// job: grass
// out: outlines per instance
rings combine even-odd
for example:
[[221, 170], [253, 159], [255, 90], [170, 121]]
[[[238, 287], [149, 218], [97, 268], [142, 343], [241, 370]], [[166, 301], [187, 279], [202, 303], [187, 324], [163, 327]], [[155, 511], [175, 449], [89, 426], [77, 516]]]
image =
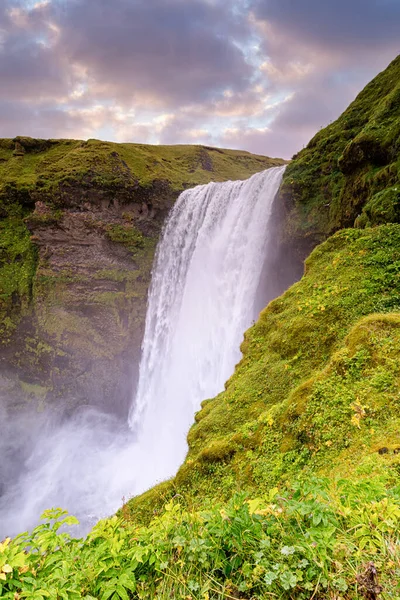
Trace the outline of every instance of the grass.
[[[283, 160], [254, 155], [243, 151], [218, 149], [187, 145], [167, 146], [154, 146], [142, 144], [120, 144], [95, 140], [82, 141], [72, 140], [39, 140], [19, 137], [12, 140], [0, 140], [0, 199], [19, 198], [22, 203], [30, 204], [38, 198], [61, 205], [71, 203], [70, 195], [77, 195], [76, 202], [85, 195], [85, 191], [96, 189], [111, 193], [117, 192], [128, 199], [138, 193], [138, 188], [153, 188], [156, 182], [162, 182], [175, 193], [198, 184], [231, 179], [244, 179], [255, 173], [272, 166], [284, 164]], [[22, 152], [15, 153], [15, 146], [22, 148]]]
[[[362, 230], [350, 229], [339, 232], [317, 248], [307, 260], [305, 277], [261, 312], [259, 321], [246, 333], [242, 347], [243, 357], [223, 392], [214, 399], [205, 401], [188, 435], [189, 451], [186, 459], [175, 478], [130, 501], [127, 505], [133, 517], [146, 523], [174, 494], [179, 494], [194, 506], [201, 506], [205, 498], [226, 501], [236, 492], [256, 493], [292, 481], [300, 471], [305, 476], [316, 472], [322, 474], [336, 473], [357, 479], [368, 475], [384, 475], [395, 480], [400, 465], [396, 448], [400, 446], [400, 372], [397, 360], [400, 350], [400, 225], [393, 224]], [[381, 455], [377, 451], [384, 447], [389, 451]]]
[[[99, 523], [85, 540], [74, 540], [58, 532], [59, 526], [75, 522], [58, 509], [45, 513], [46, 524], [0, 545], [0, 596], [7, 598], [128, 600], [132, 598], [184, 598], [190, 600], [277, 598], [284, 600], [386, 600], [399, 598], [400, 446], [400, 228], [399, 202], [400, 56], [367, 86], [337, 121], [318, 133], [286, 169], [281, 195], [287, 210], [285, 235], [295, 243], [314, 245], [345, 226], [315, 249], [306, 261], [304, 278], [263, 310], [257, 323], [244, 335], [243, 357], [221, 395], [204, 402], [188, 435], [189, 452], [177, 475], [124, 504], [119, 515]], [[19, 139], [0, 141], [0, 166], [3, 170], [2, 205], [14, 198], [27, 207], [39, 189], [56, 206], [67, 198], [78, 205], [89, 188], [133, 194], [139, 185], [160, 195], [166, 180], [172, 191], [213, 179], [237, 177], [247, 176], [271, 159], [201, 147], [153, 147], [127, 144]], [[133, 224], [109, 227], [107, 237], [125, 245], [135, 256], [147, 250]], [[97, 300], [108, 305], [113, 299], [104, 294]], [[120, 271], [114, 272], [113, 280], [120, 281]]]
[[132, 225], [127, 224], [125, 225], [110, 225], [106, 226], [106, 232], [107, 236], [111, 241], [119, 243], [123, 245], [134, 254], [140, 249], [144, 249], [146, 241], [141, 232]]
[[[22, 380], [29, 378], [51, 391], [46, 402], [59, 401], [58, 396], [86, 399], [92, 373], [90, 369], [81, 377], [89, 355], [93, 360], [93, 370], [102, 359], [121, 361], [121, 354], [133, 346], [139, 352], [146, 307], [147, 292], [155, 249], [166, 214], [181, 191], [188, 187], [213, 181], [245, 178], [268, 167], [283, 164], [282, 160], [252, 155], [246, 152], [214, 149], [197, 146], [150, 146], [139, 144], [117, 144], [93, 140], [46, 140], [19, 137], [12, 139], [0, 139], [0, 342], [7, 353], [7, 367], [20, 373]], [[90, 252], [86, 262], [76, 258], [73, 241], [63, 240], [64, 249], [58, 243], [61, 230], [77, 226], [85, 228], [92, 241], [96, 238], [106, 266], [112, 257], [115, 268], [102, 269], [102, 261], [90, 263]], [[27, 332], [37, 340], [37, 351], [25, 340]], [[63, 362], [58, 359], [60, 352], [67, 356]]]

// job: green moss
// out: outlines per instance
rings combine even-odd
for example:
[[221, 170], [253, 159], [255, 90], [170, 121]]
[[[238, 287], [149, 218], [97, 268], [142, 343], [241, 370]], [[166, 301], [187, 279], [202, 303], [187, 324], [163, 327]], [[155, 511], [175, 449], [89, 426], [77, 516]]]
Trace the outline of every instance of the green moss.
[[176, 487], [173, 480], [169, 480], [162, 482], [141, 495], [141, 500], [140, 505], [136, 505], [134, 511], [132, 511], [132, 503], [128, 500], [119, 511], [119, 513], [129, 520], [133, 515], [139, 522], [149, 524], [152, 518], [163, 511], [164, 507], [176, 494]]
[[389, 222], [396, 223], [400, 223], [400, 182], [399, 184], [391, 187], [379, 192], [371, 197], [365, 205], [361, 214], [355, 221], [355, 227], [364, 227], [383, 224]]
[[[400, 314], [392, 313], [385, 315], [371, 315], [360, 320], [350, 332], [342, 349], [334, 355], [324, 370], [313, 377], [308, 386], [307, 393], [302, 395], [299, 403], [297, 390], [290, 396], [280, 425], [292, 435], [296, 442], [295, 446], [305, 445], [313, 454], [313, 468], [319, 468], [328, 474], [333, 463], [336, 467], [336, 475], [364, 474], [365, 462], [369, 463], [368, 475], [379, 475], [397, 461], [396, 450], [400, 442], [399, 428], [400, 388], [400, 367], [396, 358], [400, 353]], [[381, 456], [376, 452], [383, 447], [387, 448], [387, 454]], [[391, 477], [396, 480], [394, 472]], [[374, 455], [371, 463], [370, 456]]]
[[[109, 347], [99, 351], [101, 344], [96, 329], [76, 311], [80, 286], [94, 287], [90, 284], [91, 275], [97, 280], [106, 278], [105, 270], [84, 275], [79, 275], [73, 265], [54, 270], [43, 253], [36, 278], [37, 254], [34, 244], [41, 235], [30, 237], [27, 227], [34, 231], [46, 227], [56, 227], [69, 209], [92, 206], [95, 210], [86, 212], [85, 226], [94, 229], [95, 233], [123, 246], [131, 252], [137, 270], [128, 269], [110, 274], [111, 280], [125, 285], [123, 290], [94, 292], [87, 295], [88, 302], [111, 310], [119, 338], [125, 339], [122, 330], [122, 313], [133, 299], [139, 299], [144, 305], [154, 253], [164, 214], [181, 190], [189, 186], [216, 180], [245, 178], [260, 170], [284, 162], [243, 152], [208, 149], [198, 146], [150, 146], [138, 144], [116, 144], [94, 140], [85, 142], [73, 140], [41, 140], [25, 137], [0, 140], [0, 339], [2, 344], [9, 342], [30, 302], [32, 288], [37, 314], [38, 336], [48, 335], [55, 344], [61, 343], [63, 333], [70, 339], [74, 349], [110, 356]], [[113, 223], [101, 220], [95, 209], [114, 204]], [[157, 219], [137, 219], [137, 211], [152, 211], [155, 205], [159, 209]], [[120, 213], [120, 204], [136, 205], [135, 209]], [[86, 331], [93, 334], [90, 341], [84, 342], [82, 333]], [[116, 335], [114, 340], [117, 348], [122, 349]], [[130, 309], [134, 320], [137, 311]]]
[[364, 89], [342, 115], [333, 123], [316, 134], [306, 147], [293, 158], [284, 175], [281, 194], [289, 212], [286, 227], [286, 236], [293, 241], [309, 238], [311, 245], [315, 245], [333, 232], [343, 227], [351, 227], [357, 217], [357, 227], [390, 222], [399, 222], [398, 196], [397, 191], [400, 187], [400, 165], [398, 141], [400, 133], [400, 55], [395, 60]]
[[229, 179], [244, 179], [255, 173], [272, 166], [281, 165], [284, 161], [251, 154], [243, 151], [214, 149], [200, 146], [153, 146], [141, 144], [119, 144], [94, 140], [83, 141], [71, 140], [39, 140], [20, 137], [13, 140], [0, 140], [0, 199], [6, 200], [17, 195], [27, 204], [38, 198], [61, 204], [73, 201], [79, 204], [92, 189], [102, 190], [102, 195], [109, 194], [111, 198], [117, 193], [125, 202], [138, 193], [139, 188], [143, 188], [145, 195], [153, 194], [154, 198], [168, 189], [176, 193], [188, 187], [213, 181], [223, 181]]
[[[30, 239], [29, 231], [14, 209], [14, 215], [0, 220], [0, 343], [8, 342], [10, 336], [15, 329], [22, 315], [27, 308], [31, 297], [32, 283], [36, 268], [37, 258], [36, 250]], [[14, 310], [18, 306], [18, 311]]]
[[[206, 401], [188, 435], [189, 449], [187, 459], [170, 485], [189, 502], [199, 506], [206, 499], [227, 499], [234, 491], [245, 490], [254, 493], [292, 480], [301, 472], [344, 473], [356, 478], [364, 476], [362, 470], [372, 454], [374, 467], [368, 467], [376, 474], [391, 478], [391, 466], [397, 459], [393, 449], [400, 445], [400, 377], [397, 357], [400, 351], [400, 226], [395, 224], [362, 230], [350, 229], [339, 232], [315, 249], [306, 263], [306, 273], [302, 280], [273, 302], [261, 313], [259, 321], [247, 332], [242, 346], [243, 358], [226, 386], [226, 390], [214, 399]], [[131, 501], [130, 508], [134, 515], [137, 508], [143, 514], [140, 497]], [[376, 451], [382, 446], [388, 446], [389, 454], [380, 456]]]
[[145, 245], [145, 239], [143, 235], [135, 226], [128, 224], [124, 225], [110, 225], [106, 227], [106, 235], [111, 241], [123, 244], [127, 248], [134, 254], [139, 249], [143, 249]]

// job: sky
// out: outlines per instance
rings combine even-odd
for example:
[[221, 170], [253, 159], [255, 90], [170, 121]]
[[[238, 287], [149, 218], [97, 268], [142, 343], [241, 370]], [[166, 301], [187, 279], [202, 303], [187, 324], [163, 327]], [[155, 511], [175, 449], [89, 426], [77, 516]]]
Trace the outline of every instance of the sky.
[[369, 80], [388, 65], [400, 50], [400, 0], [13, 0], [0, 0], [0, 137], [23, 135], [45, 138], [103, 139], [113, 141], [169, 144], [188, 143], [242, 149], [261, 154], [289, 158], [304, 146], [317, 131], [339, 116]]

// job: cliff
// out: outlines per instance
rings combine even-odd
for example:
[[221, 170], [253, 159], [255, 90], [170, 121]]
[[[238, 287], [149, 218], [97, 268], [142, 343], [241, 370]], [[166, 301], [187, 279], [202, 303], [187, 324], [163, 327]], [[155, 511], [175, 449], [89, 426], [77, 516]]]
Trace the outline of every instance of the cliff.
[[229, 499], [238, 488], [252, 495], [291, 482], [299, 476], [306, 478], [316, 474], [338, 478], [350, 475], [354, 480], [370, 475], [378, 475], [395, 482], [399, 467], [400, 436], [399, 431], [400, 369], [396, 358], [400, 352], [400, 224], [391, 224], [363, 230], [351, 229], [340, 231], [314, 250], [307, 260], [303, 278], [263, 310], [257, 323], [246, 332], [242, 347], [243, 357], [220, 395], [204, 402], [188, 435], [189, 451], [186, 459], [175, 478], [154, 488], [129, 504], [136, 518], [149, 519], [155, 509], [171, 497], [180, 494], [190, 506], [201, 506], [207, 498]]
[[61, 410], [71, 410], [78, 405], [90, 403], [126, 415], [136, 378], [145, 317], [147, 293], [155, 247], [168, 210], [183, 189], [212, 181], [246, 178], [258, 171], [285, 162], [243, 152], [192, 146], [149, 146], [137, 144], [118, 144], [96, 141], [44, 140], [19, 137], [0, 140], [0, 224], [1, 234], [0, 261], [0, 340], [1, 348], [0, 395], [11, 401], [14, 407], [29, 400], [41, 408], [62, 398]]

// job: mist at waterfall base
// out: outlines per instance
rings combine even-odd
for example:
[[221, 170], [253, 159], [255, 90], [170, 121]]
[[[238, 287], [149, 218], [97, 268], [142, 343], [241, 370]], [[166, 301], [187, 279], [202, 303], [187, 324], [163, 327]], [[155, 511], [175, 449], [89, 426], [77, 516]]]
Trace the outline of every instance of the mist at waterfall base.
[[256, 318], [263, 301], [261, 290], [265, 288], [265, 259], [271, 232], [270, 218], [274, 199], [285, 167], [277, 167], [258, 174], [245, 181], [207, 184], [183, 192], [172, 209], [157, 249], [150, 290], [137, 393], [132, 405], [127, 423], [112, 414], [104, 414], [94, 407], [83, 407], [65, 421], [57, 411], [47, 410], [39, 415], [34, 412], [11, 416], [0, 403], [0, 418], [3, 425], [0, 441], [0, 538], [18, 533], [36, 525], [43, 510], [60, 505], [81, 520], [80, 533], [85, 533], [98, 519], [114, 513], [126, 499], [173, 475], [183, 461], [187, 450], [186, 435], [203, 400], [214, 396], [221, 391], [241, 356], [239, 347], [245, 331]]

